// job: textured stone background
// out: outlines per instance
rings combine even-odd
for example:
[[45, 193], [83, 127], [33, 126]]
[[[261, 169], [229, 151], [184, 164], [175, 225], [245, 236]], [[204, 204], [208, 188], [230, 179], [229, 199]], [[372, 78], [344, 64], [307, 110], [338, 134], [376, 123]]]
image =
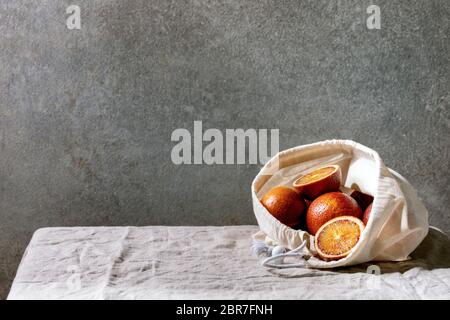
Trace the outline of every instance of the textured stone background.
[[[450, 136], [449, 26], [450, 2], [446, 0], [434, 1], [239, 1], [120, 0], [34, 1], [17, 0], [0, 3], [0, 296], [5, 297], [23, 252], [34, 230], [46, 226], [103, 225], [215, 225], [254, 224], [248, 187], [259, 167], [250, 165], [176, 166], [170, 162], [171, 132], [178, 127], [192, 129], [194, 120], [202, 120], [205, 128], [280, 128], [281, 149], [330, 138], [350, 138], [378, 150], [388, 165], [407, 177], [418, 190], [430, 212], [431, 223], [447, 232], [450, 228], [449, 210], [450, 202], [449, 156]], [[65, 8], [74, 2], [82, 8], [82, 30], [70, 32], [65, 25]], [[377, 3], [382, 11], [382, 30], [367, 30], [365, 23], [367, 5]]]

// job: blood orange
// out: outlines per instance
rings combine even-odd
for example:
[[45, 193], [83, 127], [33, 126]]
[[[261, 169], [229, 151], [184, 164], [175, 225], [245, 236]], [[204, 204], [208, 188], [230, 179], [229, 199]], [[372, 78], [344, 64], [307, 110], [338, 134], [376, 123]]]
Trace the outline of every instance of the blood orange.
[[323, 167], [315, 170], [307, 174], [300, 176], [293, 184], [294, 188], [301, 194], [312, 200], [324, 193], [335, 191], [338, 191], [341, 183], [341, 168], [337, 165], [331, 165], [329, 166]]
[[305, 211], [306, 206], [304, 201], [296, 191], [290, 188], [282, 186], [278, 186], [273, 188], [262, 197], [261, 202], [271, 214], [282, 223], [292, 228], [296, 227], [300, 224]]
[[315, 246], [319, 256], [325, 260], [337, 260], [346, 257], [358, 242], [364, 229], [364, 225], [361, 220], [352, 216], [342, 216], [333, 219], [324, 224], [318, 231], [315, 237]]
[[366, 209], [364, 212], [362, 219], [363, 222], [366, 226], [367, 224], [368, 223], [372, 208], [372, 204], [370, 204]]
[[363, 211], [372, 203], [374, 198], [370, 195], [357, 190], [352, 190], [352, 191], [350, 194], [351, 197], [355, 199]]
[[311, 203], [307, 211], [306, 220], [308, 230], [310, 234], [315, 235], [321, 226], [333, 218], [340, 216], [349, 216], [360, 217], [362, 213], [361, 209], [356, 201], [348, 195], [341, 192], [331, 192], [320, 196]]

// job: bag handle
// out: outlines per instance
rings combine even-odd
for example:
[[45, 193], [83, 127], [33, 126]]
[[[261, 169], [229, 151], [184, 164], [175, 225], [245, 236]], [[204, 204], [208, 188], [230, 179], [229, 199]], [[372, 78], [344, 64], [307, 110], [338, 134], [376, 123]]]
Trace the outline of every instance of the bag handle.
[[[307, 260], [304, 257], [305, 253], [302, 252], [306, 245], [306, 241], [304, 241], [296, 248], [286, 253], [278, 254], [267, 258], [262, 261], [262, 266], [270, 268], [284, 269], [291, 268], [307, 268], [308, 266]], [[285, 257], [296, 257], [300, 258], [299, 262], [293, 263], [284, 263], [283, 261]], [[277, 259], [279, 262], [281, 259], [281, 263], [276, 263]]]

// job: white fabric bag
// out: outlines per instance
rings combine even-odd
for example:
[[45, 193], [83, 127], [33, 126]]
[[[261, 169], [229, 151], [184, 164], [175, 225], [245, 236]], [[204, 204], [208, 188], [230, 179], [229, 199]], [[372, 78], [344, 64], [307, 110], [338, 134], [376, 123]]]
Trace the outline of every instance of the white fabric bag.
[[[329, 268], [352, 265], [372, 261], [403, 261], [409, 259], [409, 255], [421, 242], [428, 233], [428, 212], [412, 187], [401, 175], [386, 167], [377, 152], [358, 143], [348, 140], [329, 140], [321, 142], [300, 146], [280, 152], [265, 165], [253, 181], [251, 188], [254, 212], [261, 231], [254, 235], [254, 240], [263, 241], [268, 245], [279, 245], [293, 251], [283, 256], [299, 256], [305, 258], [304, 264], [308, 267], [319, 268]], [[300, 175], [320, 167], [332, 164], [340, 165], [342, 172], [342, 182], [344, 186], [349, 188], [356, 185], [363, 192], [374, 196], [373, 206], [369, 220], [357, 244], [346, 258], [335, 261], [324, 261], [314, 256], [315, 252], [313, 236], [302, 230], [294, 230], [281, 223], [269, 213], [259, 200], [271, 188], [278, 185], [292, 186], [293, 181]], [[296, 266], [288, 264], [284, 267]]]

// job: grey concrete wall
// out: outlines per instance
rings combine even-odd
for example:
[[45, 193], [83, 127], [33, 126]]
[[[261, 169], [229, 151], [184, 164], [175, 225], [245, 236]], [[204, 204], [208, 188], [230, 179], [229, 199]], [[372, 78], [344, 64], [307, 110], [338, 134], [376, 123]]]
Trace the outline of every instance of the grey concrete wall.
[[[331, 138], [352, 139], [378, 150], [387, 164], [405, 176], [418, 190], [430, 212], [430, 223], [449, 233], [449, 162], [450, 129], [449, 34], [450, 2], [446, 0], [418, 1], [274, 1], [265, 0], [193, 1], [165, 0], [139, 1], [107, 0], [35, 1], [15, 0], [0, 2], [0, 296], [5, 297], [23, 252], [34, 230], [48, 226], [105, 225], [225, 225], [254, 223], [249, 191], [251, 181], [259, 167], [254, 165], [173, 165], [170, 159], [172, 131], [177, 128], [192, 129], [194, 120], [202, 120], [205, 128], [280, 128], [280, 149]], [[82, 28], [78, 32], [66, 29], [66, 6], [77, 3], [82, 8]], [[381, 30], [368, 30], [365, 23], [367, 6], [373, 3], [381, 7]]]

